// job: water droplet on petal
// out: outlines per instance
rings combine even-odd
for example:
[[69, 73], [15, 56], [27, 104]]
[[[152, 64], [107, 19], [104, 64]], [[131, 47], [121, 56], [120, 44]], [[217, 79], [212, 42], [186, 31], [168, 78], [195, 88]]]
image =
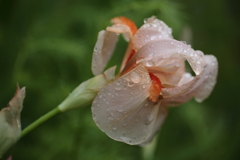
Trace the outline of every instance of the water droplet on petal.
[[111, 128], [113, 129], [112, 130], [116, 131], [117, 129], [117, 127], [115, 126]]
[[131, 81], [129, 81], [128, 84], [129, 87], [133, 87], [135, 83], [134, 83]]
[[148, 20], [148, 18], [145, 18], [144, 21], [145, 24]]
[[96, 52], [99, 50], [98, 47], [95, 47], [94, 50]]
[[121, 107], [119, 107], [117, 108], [118, 112], [122, 112], [123, 110], [123, 108]]
[[138, 73], [134, 72], [131, 72], [130, 75], [130, 80], [134, 83], [139, 83], [141, 81], [141, 77]]
[[148, 67], [152, 67], [154, 64], [154, 62], [150, 60], [146, 62], [146, 66]]

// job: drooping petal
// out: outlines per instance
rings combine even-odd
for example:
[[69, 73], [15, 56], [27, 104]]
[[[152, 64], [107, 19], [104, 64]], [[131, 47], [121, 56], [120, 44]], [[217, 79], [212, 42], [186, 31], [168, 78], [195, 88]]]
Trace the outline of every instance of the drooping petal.
[[130, 20], [124, 17], [116, 17], [111, 20], [112, 23], [114, 23], [111, 27], [107, 27], [106, 31], [103, 30], [99, 32], [98, 37], [98, 39], [95, 45], [92, 60], [92, 71], [94, 75], [98, 75], [102, 73], [112, 55], [118, 40], [118, 35], [122, 33], [126, 41], [129, 41], [137, 30], [137, 28], [134, 23]]
[[[218, 70], [218, 64], [216, 58], [212, 55], [206, 55], [205, 57], [204, 55], [205, 65], [203, 71], [193, 79], [190, 81], [180, 86], [170, 89], [164, 88], [163, 91], [163, 96], [168, 94], [169, 98], [166, 97], [164, 100], [167, 104], [173, 106], [181, 104], [189, 100], [194, 97], [195, 97], [196, 101], [201, 102], [209, 96], [213, 89], [216, 83], [216, 79]], [[175, 93], [175, 94], [172, 93], [176, 92]], [[192, 78], [188, 79], [189, 80]]]
[[103, 31], [100, 31], [98, 35], [98, 39], [95, 45], [92, 60], [92, 71], [94, 75], [98, 75], [102, 73], [108, 62], [111, 57], [114, 50], [117, 42], [118, 41], [118, 37], [115, 32], [110, 32], [102, 30]]
[[140, 144], [142, 146], [146, 145], [147, 143], [151, 142], [155, 135], [161, 128], [162, 125], [164, 121], [167, 116], [167, 110], [165, 104], [161, 104], [158, 106], [159, 108], [156, 121], [154, 127], [154, 129], [151, 135], [147, 140]]
[[124, 142], [128, 144], [133, 145], [139, 144], [149, 138], [153, 131], [159, 107], [157, 106], [160, 105], [149, 100], [148, 101], [149, 89], [151, 85], [151, 81], [149, 75], [147, 71], [144, 67], [140, 65], [131, 71], [112, 82], [105, 87], [99, 92], [97, 96], [93, 102], [92, 109], [93, 118], [98, 127], [110, 137], [115, 140]]
[[134, 22], [129, 19], [125, 17], [116, 17], [112, 19], [111, 22], [115, 24], [111, 27], [107, 27], [107, 30], [110, 31], [114, 32], [119, 34], [122, 33], [125, 40], [128, 41], [129, 41], [136, 32], [137, 30], [137, 28]]
[[147, 19], [145, 23], [136, 33], [133, 38], [134, 48], [136, 51], [144, 45], [151, 41], [156, 40], [168, 38], [172, 38], [172, 29], [167, 26], [163, 21], [156, 19], [153, 15], [153, 17]]
[[216, 81], [218, 70], [218, 62], [216, 58], [212, 55], [206, 55], [205, 58], [206, 64], [204, 68], [203, 72], [200, 76], [201, 81], [198, 88], [197, 87], [197, 92], [194, 97], [195, 97], [196, 101], [201, 102], [207, 98], [211, 93], [216, 83]]
[[134, 63], [141, 64], [145, 66], [159, 66], [174, 63], [178, 58], [182, 59], [182, 58], [186, 59], [189, 63], [192, 69], [195, 73], [197, 75], [198, 75], [202, 72], [205, 62], [203, 57], [204, 57], [203, 53], [200, 51], [194, 51], [191, 47], [191, 46], [185, 44], [185, 43], [171, 39], [161, 39], [163, 40], [158, 40], [152, 41], [148, 43], [138, 50], [137, 52], [134, 56], [129, 62], [126, 66], [124, 70], [128, 70], [128, 68], [132, 66]]

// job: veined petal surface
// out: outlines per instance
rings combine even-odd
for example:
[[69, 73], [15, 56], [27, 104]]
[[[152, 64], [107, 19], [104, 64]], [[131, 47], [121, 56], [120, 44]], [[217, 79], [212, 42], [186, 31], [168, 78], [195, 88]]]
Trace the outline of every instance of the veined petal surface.
[[154, 103], [148, 99], [149, 89], [151, 85], [151, 81], [149, 75], [147, 71], [144, 67], [140, 65], [121, 77], [109, 84], [100, 91], [97, 96], [93, 102], [92, 109], [93, 118], [98, 127], [110, 137], [115, 140], [124, 142], [128, 144], [133, 145], [139, 144], [149, 138], [153, 131], [159, 107], [159, 103]]
[[112, 55], [115, 48], [116, 44], [118, 40], [118, 35], [115, 33], [102, 30], [103, 31], [100, 31], [98, 35], [98, 39], [95, 45], [93, 54], [92, 59], [92, 71], [94, 75], [98, 75], [102, 73]]

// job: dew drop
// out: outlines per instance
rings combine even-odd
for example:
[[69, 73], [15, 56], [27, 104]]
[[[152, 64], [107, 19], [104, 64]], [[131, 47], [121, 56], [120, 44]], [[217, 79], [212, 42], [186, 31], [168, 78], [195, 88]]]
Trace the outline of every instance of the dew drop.
[[148, 18], [145, 18], [144, 21], [145, 24], [148, 20]]
[[149, 24], [145, 24], [144, 26], [145, 28], [149, 28], [151, 26]]
[[115, 126], [111, 128], [113, 129], [112, 130], [116, 131], [117, 129], [117, 127]]
[[123, 110], [123, 108], [119, 107], [117, 108], [118, 112], [122, 112]]
[[150, 60], [146, 62], [146, 66], [148, 67], [152, 67], [154, 64], [154, 62]]
[[133, 87], [135, 83], [134, 83], [131, 81], [129, 81], [128, 84], [129, 87]]
[[96, 52], [99, 50], [98, 47], [95, 47], [94, 50]]
[[122, 81], [121, 80], [117, 80], [116, 83], [116, 85], [121, 85]]
[[138, 73], [134, 72], [131, 72], [130, 75], [130, 80], [134, 83], [139, 83], [141, 81], [141, 77]]
[[132, 140], [130, 138], [129, 143], [132, 143]]
[[146, 86], [144, 83], [142, 86], [143, 89], [147, 87]]
[[152, 26], [156, 28], [157, 26], [157, 24], [152, 24]]

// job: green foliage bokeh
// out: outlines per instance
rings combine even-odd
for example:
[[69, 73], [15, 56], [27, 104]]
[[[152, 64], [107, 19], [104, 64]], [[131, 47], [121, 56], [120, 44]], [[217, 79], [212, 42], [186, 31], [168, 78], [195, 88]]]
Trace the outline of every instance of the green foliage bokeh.
[[[135, 21], [138, 27], [143, 23], [143, 19], [154, 15], [168, 24], [173, 30], [174, 37], [179, 40], [189, 40], [195, 50], [201, 50], [206, 54], [212, 54], [216, 56], [219, 62], [219, 69], [218, 82], [212, 94], [207, 100], [200, 104], [193, 100], [181, 106], [169, 109], [168, 116], [159, 134], [158, 143], [155, 153], [155, 159], [168, 160], [211, 160], [215, 159], [222, 160], [230, 159], [235, 160], [240, 159], [240, 129], [238, 97], [240, 75], [238, 74], [240, 67], [239, 47], [240, 35], [238, 31], [240, 24], [239, 18], [240, 14], [235, 1], [215, 0], [146, 0], [126, 0], [112, 1], [90, 0], [86, 1], [80, 0], [36, 0], [32, 1], [26, 0], [0, 0], [0, 109], [6, 106], [14, 93], [16, 83], [26, 87], [26, 96], [21, 117], [23, 129], [35, 120], [55, 107], [78, 85], [83, 81], [92, 77], [91, 68], [91, 58], [98, 32], [110, 25], [109, 20], [116, 16], [125, 16]], [[142, 159], [142, 152], [140, 147], [127, 145], [110, 139], [98, 129], [92, 120], [90, 106], [88, 107], [68, 112], [53, 118], [19, 141], [6, 155], [13, 155], [13, 159], [19, 159], [30, 160], [34, 159], [45, 160], [53, 159], [110, 160], [135, 160]], [[108, 67], [120, 64], [127, 45], [121, 37], [118, 45]], [[190, 33], [190, 39], [182, 39], [184, 29]]]

